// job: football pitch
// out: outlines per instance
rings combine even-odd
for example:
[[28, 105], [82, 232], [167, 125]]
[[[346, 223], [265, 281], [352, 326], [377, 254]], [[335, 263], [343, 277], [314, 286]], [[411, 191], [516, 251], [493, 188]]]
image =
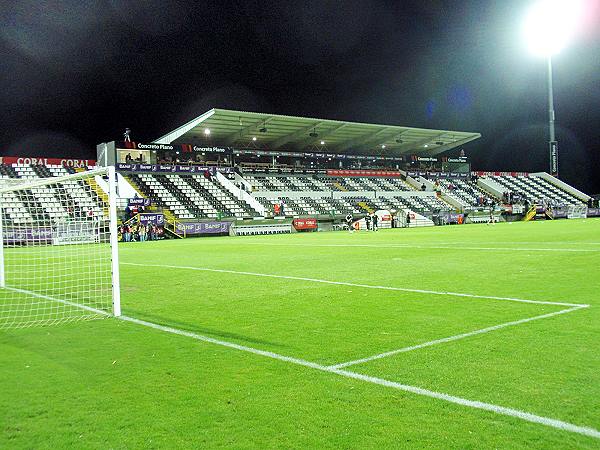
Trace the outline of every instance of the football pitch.
[[388, 230], [354, 233], [340, 232], [244, 237], [226, 237], [120, 244], [122, 317], [0, 332], [0, 448], [600, 448], [600, 219]]

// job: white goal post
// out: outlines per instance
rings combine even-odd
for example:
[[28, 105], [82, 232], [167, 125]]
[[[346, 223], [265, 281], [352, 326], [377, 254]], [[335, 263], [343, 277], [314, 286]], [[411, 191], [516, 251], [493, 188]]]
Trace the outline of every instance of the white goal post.
[[[56, 168], [55, 175], [44, 178], [0, 178], [0, 301], [0, 329], [20, 328], [121, 315], [120, 300], [115, 171], [114, 166], [69, 174], [64, 169]], [[108, 193], [101, 186], [108, 186]]]

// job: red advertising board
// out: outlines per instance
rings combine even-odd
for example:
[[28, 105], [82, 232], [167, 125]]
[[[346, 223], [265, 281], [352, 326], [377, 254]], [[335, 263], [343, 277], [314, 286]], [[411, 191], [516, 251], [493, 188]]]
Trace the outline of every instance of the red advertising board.
[[317, 219], [313, 218], [307, 218], [303, 219], [294, 219], [293, 221], [293, 225], [296, 230], [309, 230], [316, 229], [317, 227]]
[[400, 177], [401, 173], [398, 171], [374, 170], [327, 170], [327, 175], [331, 176], [356, 177]]
[[96, 160], [88, 159], [58, 158], [36, 157], [21, 157], [5, 156], [0, 158], [0, 163], [7, 164], [23, 164], [27, 165], [31, 164], [48, 165], [59, 165], [73, 167], [79, 167], [96, 166]]

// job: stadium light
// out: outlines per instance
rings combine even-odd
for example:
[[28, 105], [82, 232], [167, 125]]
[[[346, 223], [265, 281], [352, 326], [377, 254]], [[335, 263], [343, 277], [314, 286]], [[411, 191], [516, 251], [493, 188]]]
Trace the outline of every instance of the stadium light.
[[382, 144], [381, 147], [383, 149], [387, 148], [386, 147], [385, 144]]
[[211, 134], [211, 130], [209, 128], [205, 128], [204, 130], [204, 134], [207, 136], [209, 136]]
[[256, 141], [257, 140], [256, 136], [253, 136], [252, 139], [252, 141]]
[[321, 140], [320, 143], [320, 145], [325, 145], [325, 141]]
[[531, 52], [537, 55], [547, 58], [548, 95], [549, 115], [549, 140], [550, 170], [551, 174], [558, 177], [558, 147], [555, 134], [555, 117], [553, 93], [552, 57], [562, 50], [573, 38], [582, 21], [583, 11], [583, 0], [540, 0], [530, 8], [523, 23], [523, 34]]

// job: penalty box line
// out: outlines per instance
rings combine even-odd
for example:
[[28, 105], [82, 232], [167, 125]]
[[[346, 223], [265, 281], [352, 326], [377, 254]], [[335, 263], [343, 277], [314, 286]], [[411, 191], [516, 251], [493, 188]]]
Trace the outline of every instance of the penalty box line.
[[161, 264], [148, 264], [125, 262], [119, 264], [126, 265], [144, 267], [154, 267], [176, 269], [190, 270], [251, 276], [260, 277], [301, 281], [344, 286], [383, 290], [417, 293], [446, 296], [506, 301], [532, 304], [549, 305], [571, 307], [586, 307], [590, 306], [586, 304], [569, 303], [549, 301], [534, 300], [508, 297], [480, 295], [465, 293], [438, 291], [388, 286], [374, 285], [320, 279], [305, 277], [280, 275], [242, 271], [209, 268], [190, 266], [185, 266]]
[[355, 365], [366, 363], [387, 357], [440, 344], [459, 340], [473, 336], [479, 335], [509, 327], [569, 313], [589, 306], [579, 306], [571, 308], [562, 310], [546, 314], [508, 322], [456, 335], [438, 339], [415, 345], [401, 348], [354, 360], [328, 366], [333, 369], [340, 369]]
[[557, 429], [590, 437], [600, 440], [600, 431], [591, 427], [577, 425], [567, 422], [530, 413], [516, 409], [479, 401], [472, 400], [401, 383], [322, 365], [305, 360], [287, 356], [242, 345], [216, 339], [190, 332], [126, 316], [121, 316], [117, 319], [165, 332], [187, 337], [197, 340], [258, 355], [280, 361], [306, 367], [347, 378], [382, 386], [475, 409], [486, 411]]

